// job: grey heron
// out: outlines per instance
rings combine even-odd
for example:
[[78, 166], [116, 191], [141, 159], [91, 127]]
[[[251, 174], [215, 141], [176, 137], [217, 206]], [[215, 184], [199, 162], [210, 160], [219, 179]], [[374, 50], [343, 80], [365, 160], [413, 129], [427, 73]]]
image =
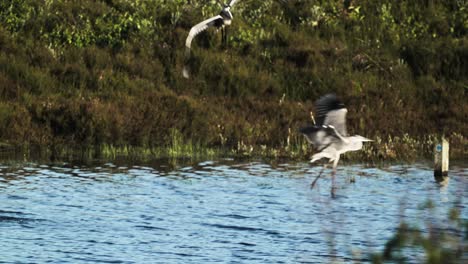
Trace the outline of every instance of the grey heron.
[[[335, 94], [328, 94], [319, 98], [315, 103], [317, 118], [317, 122], [312, 126], [308, 126], [300, 129], [300, 132], [306, 137], [307, 141], [315, 147], [318, 152], [312, 156], [311, 162], [314, 162], [323, 158], [327, 158], [329, 163], [333, 162], [332, 181], [332, 195], [334, 194], [336, 169], [340, 159], [340, 155], [346, 152], [360, 150], [363, 146], [363, 142], [373, 141], [360, 135], [348, 136], [346, 128], [346, 118], [347, 110], [342, 102], [337, 97]], [[327, 165], [327, 162], [321, 171], [311, 185], [313, 187]]]
[[[223, 9], [221, 10], [220, 14], [205, 20], [199, 23], [192, 27], [186, 39], [185, 46], [186, 48], [185, 53], [186, 61], [190, 57], [191, 45], [192, 40], [199, 34], [204, 31], [213, 26], [219, 29], [231, 25], [233, 16], [230, 10], [231, 8], [238, 0], [231, 0], [229, 4], [224, 5]], [[184, 65], [183, 71], [183, 75], [185, 78], [189, 78], [189, 70], [187, 65]], [[223, 35], [223, 41], [225, 36]]]

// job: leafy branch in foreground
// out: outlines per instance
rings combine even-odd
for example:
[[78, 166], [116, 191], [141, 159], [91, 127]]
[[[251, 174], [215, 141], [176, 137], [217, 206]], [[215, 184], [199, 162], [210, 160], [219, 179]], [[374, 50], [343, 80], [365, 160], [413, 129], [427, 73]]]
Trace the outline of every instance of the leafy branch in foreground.
[[449, 212], [448, 219], [448, 227], [443, 227], [436, 225], [428, 225], [426, 230], [410, 226], [403, 221], [397, 229], [395, 234], [386, 244], [383, 252], [372, 256], [373, 263], [407, 263], [422, 262], [430, 264], [438, 264], [463, 263], [463, 259], [466, 259], [466, 253], [468, 249], [468, 220], [461, 218], [459, 209], [454, 208]]

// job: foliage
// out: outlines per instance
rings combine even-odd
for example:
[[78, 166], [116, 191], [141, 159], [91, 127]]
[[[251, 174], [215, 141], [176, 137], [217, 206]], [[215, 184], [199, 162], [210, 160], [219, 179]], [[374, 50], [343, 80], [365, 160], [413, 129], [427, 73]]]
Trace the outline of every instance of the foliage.
[[[338, 93], [349, 106], [350, 130], [383, 141], [368, 152], [386, 157], [406, 157], [398, 150], [407, 146], [428, 150], [426, 137], [443, 133], [461, 144], [451, 149], [463, 156], [462, 146], [466, 143], [466, 105], [468, 46], [467, 1], [385, 1], [345, 1], [293, 0], [239, 1], [233, 9], [234, 21], [228, 29], [227, 43], [223, 44], [220, 35], [214, 30], [203, 31], [193, 42], [192, 79], [186, 80], [180, 76], [184, 61], [184, 41], [191, 26], [210, 16], [216, 15], [221, 8], [216, 1], [186, 0], [102, 0], [98, 1], [32, 0], [6, 0], [0, 2], [0, 113], [1, 141], [14, 144], [72, 144], [153, 147], [163, 145], [170, 146], [171, 131], [175, 131], [195, 145], [227, 146], [240, 152], [265, 146], [275, 149], [285, 147], [287, 140], [292, 145], [303, 146], [296, 128], [308, 122], [314, 99], [327, 92]], [[414, 153], [414, 149], [406, 149], [405, 153]], [[17, 121], [20, 115], [25, 120]]]
[[[382, 253], [372, 255], [372, 263], [410, 263], [414, 262], [435, 264], [440, 263], [463, 263], [464, 255], [468, 246], [468, 221], [460, 217], [460, 210], [455, 206], [448, 214], [447, 220], [450, 227], [445, 227], [441, 224], [428, 224], [427, 230], [411, 226], [403, 221], [398, 228], [394, 236], [388, 240]], [[425, 207], [431, 208], [434, 205], [429, 201]]]

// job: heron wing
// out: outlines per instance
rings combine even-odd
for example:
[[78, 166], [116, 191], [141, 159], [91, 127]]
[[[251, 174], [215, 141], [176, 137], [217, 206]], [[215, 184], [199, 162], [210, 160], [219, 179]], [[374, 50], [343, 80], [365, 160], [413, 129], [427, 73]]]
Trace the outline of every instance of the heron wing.
[[347, 136], [346, 125], [346, 116], [347, 110], [342, 102], [337, 98], [335, 94], [328, 94], [318, 99], [315, 103], [317, 114], [317, 126], [333, 126], [341, 136]]
[[346, 108], [342, 108], [342, 109], [330, 111], [327, 114], [324, 121], [323, 125], [328, 126], [333, 126], [336, 130], [341, 136], [347, 136], [346, 123], [346, 118], [347, 110]]
[[[210, 27], [211, 26], [215, 25], [218, 21], [224, 19], [219, 15], [218, 15], [201, 22], [192, 27], [186, 39], [185, 47], [186, 45], [185, 56], [187, 61], [190, 56], [191, 46], [191, 44], [193, 38]], [[185, 65], [183, 71], [183, 75], [185, 78], [189, 78], [189, 70], [188, 65]]]
[[199, 23], [192, 27], [186, 40], [185, 47], [186, 45], [186, 51], [190, 52], [191, 44], [193, 38], [202, 32], [215, 24], [218, 20], [222, 20], [223, 18], [219, 15], [218, 15], [211, 18], [205, 20]]
[[301, 128], [300, 131], [306, 137], [307, 141], [313, 145], [319, 151], [321, 151], [329, 146], [334, 143], [339, 143], [340, 139], [336, 134], [333, 129], [321, 126], [309, 126], [307, 127]]
[[239, 0], [233, 0], [229, 3], [229, 7], [231, 7]]

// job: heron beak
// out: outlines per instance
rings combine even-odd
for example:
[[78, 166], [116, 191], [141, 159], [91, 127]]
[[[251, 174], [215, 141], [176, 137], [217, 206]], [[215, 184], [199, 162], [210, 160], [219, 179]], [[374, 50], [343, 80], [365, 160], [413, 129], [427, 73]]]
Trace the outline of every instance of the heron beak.
[[364, 142], [370, 142], [375, 141], [370, 139], [363, 137], [360, 139]]

